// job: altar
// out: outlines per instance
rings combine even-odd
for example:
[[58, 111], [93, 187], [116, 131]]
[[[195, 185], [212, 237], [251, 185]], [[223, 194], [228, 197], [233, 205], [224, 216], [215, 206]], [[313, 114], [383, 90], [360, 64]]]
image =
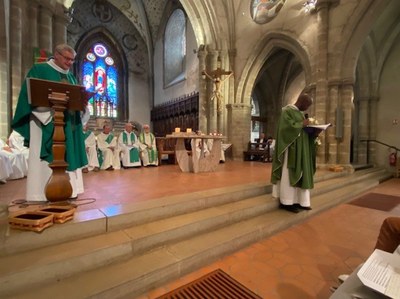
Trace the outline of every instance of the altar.
[[[166, 138], [176, 139], [175, 152], [177, 162], [182, 172], [192, 172], [196, 173], [201, 172], [211, 172], [215, 171], [219, 163], [221, 156], [221, 146], [222, 140], [226, 137], [215, 135], [200, 135], [193, 133], [176, 133], [174, 134], [166, 135]], [[190, 154], [186, 149], [184, 141], [186, 139], [191, 139], [191, 144], [200, 142], [199, 149], [193, 145]], [[212, 149], [206, 154], [205, 150], [208, 140], [212, 140]]]

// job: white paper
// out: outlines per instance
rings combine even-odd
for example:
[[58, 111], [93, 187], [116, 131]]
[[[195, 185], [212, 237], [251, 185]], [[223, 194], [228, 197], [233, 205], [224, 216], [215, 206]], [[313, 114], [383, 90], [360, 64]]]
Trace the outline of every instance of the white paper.
[[398, 256], [390, 253], [385, 252], [381, 250], [376, 249], [371, 255], [358, 272], [357, 274], [362, 283], [367, 286], [391, 298], [400, 298], [400, 260]]

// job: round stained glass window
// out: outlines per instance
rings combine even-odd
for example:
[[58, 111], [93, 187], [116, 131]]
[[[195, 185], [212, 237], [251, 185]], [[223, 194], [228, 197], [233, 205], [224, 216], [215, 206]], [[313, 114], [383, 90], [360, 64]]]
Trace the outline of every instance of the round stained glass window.
[[92, 53], [88, 53], [86, 56], [87, 60], [91, 61], [92, 62], [96, 60], [96, 56]]
[[97, 56], [102, 57], [106, 57], [108, 53], [107, 49], [102, 45], [100, 44], [98, 44], [94, 46], [94, 51]]
[[114, 60], [110, 57], [106, 57], [105, 60], [106, 64], [111, 66], [112, 65], [114, 64]]

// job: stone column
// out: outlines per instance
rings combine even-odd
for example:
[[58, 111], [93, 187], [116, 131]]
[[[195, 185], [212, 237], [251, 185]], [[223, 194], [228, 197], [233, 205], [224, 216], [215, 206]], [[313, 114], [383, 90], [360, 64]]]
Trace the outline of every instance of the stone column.
[[38, 11], [39, 9], [37, 1], [33, 1], [30, 3], [29, 10], [29, 24], [30, 42], [31, 46], [35, 48], [39, 47], [38, 28]]
[[9, 83], [12, 87], [12, 108], [14, 112], [16, 105], [18, 98], [22, 80], [22, 48], [24, 45], [22, 39], [22, 19], [21, 0], [11, 1], [10, 20], [10, 49], [11, 71], [11, 82]]
[[[219, 133], [223, 133], [224, 129], [224, 126], [226, 111], [227, 98], [229, 97], [229, 79], [225, 81], [224, 82], [225, 76], [224, 74], [221, 79], [223, 82], [221, 86], [221, 90], [222, 100], [220, 104], [219, 111], [217, 108], [217, 127], [216, 131]], [[227, 62], [227, 54], [225, 51], [221, 51], [219, 55], [220, 60], [221, 64], [219, 67], [223, 70], [229, 70], [229, 65]]]
[[8, 137], [9, 125], [11, 117], [11, 95], [10, 80], [11, 76], [10, 53], [10, 33], [9, 35], [10, 27], [10, 0], [4, 0], [0, 5], [0, 14], [3, 18], [0, 18], [0, 137], [4, 140]]
[[[251, 129], [251, 105], [242, 103], [238, 104], [228, 104], [227, 106], [228, 118], [227, 116], [228, 130], [228, 139], [233, 145], [233, 158], [236, 160], [243, 160], [243, 151], [247, 150], [248, 140], [249, 133]], [[234, 129], [232, 128], [234, 124]]]
[[207, 105], [208, 101], [207, 94], [207, 79], [206, 77], [202, 75], [202, 71], [206, 69], [206, 60], [207, 52], [204, 47], [205, 46], [201, 46], [198, 51], [199, 67], [199, 108], [199, 130], [203, 132], [207, 132]]
[[53, 24], [52, 20], [53, 16], [52, 10], [48, 7], [42, 5], [39, 9], [39, 24], [38, 28], [39, 38], [39, 47], [40, 49], [44, 49], [50, 52], [52, 52], [53, 45], [52, 41], [53, 37]]
[[350, 159], [351, 143], [352, 135], [351, 137], [352, 130], [351, 126], [352, 126], [351, 120], [352, 120], [353, 103], [354, 93], [354, 87], [352, 82], [343, 82], [343, 85], [341, 86], [340, 99], [340, 105], [337, 106], [342, 108], [343, 114], [343, 122], [342, 124], [343, 128], [342, 132], [344, 136], [340, 139], [338, 139], [337, 154], [337, 163], [347, 166], [348, 164], [350, 167]]
[[371, 98], [367, 96], [357, 96], [355, 104], [357, 106], [355, 109], [357, 119], [353, 123], [357, 126], [354, 130], [355, 134], [353, 142], [354, 148], [353, 154], [355, 159], [354, 163], [355, 162], [359, 164], [367, 164], [367, 142], [361, 142], [361, 140], [366, 140], [370, 138], [370, 108]]
[[[214, 83], [213, 81], [209, 79], [208, 82], [207, 86], [208, 106], [208, 122], [207, 131], [208, 133], [212, 132], [217, 131], [217, 99], [211, 100], [214, 89]], [[209, 51], [208, 60], [208, 64], [207, 62], [208, 67], [207, 71], [209, 72], [217, 69], [217, 63], [219, 52], [217, 51]]]
[[[328, 48], [329, 26], [329, 3], [326, 1], [319, 1], [317, 5], [317, 20], [318, 24], [317, 33], [317, 48], [316, 79], [316, 95], [314, 99], [314, 103], [315, 115], [317, 119], [325, 123], [328, 118], [329, 105], [328, 96]], [[329, 143], [326, 142], [324, 134], [321, 134], [320, 138], [323, 146], [319, 150], [317, 162], [320, 163], [325, 163], [329, 155]]]
[[64, 11], [65, 7], [57, 2], [56, 13], [53, 22], [53, 46], [58, 45], [56, 44], [66, 43], [67, 41], [67, 27], [69, 23], [69, 19], [64, 13]]

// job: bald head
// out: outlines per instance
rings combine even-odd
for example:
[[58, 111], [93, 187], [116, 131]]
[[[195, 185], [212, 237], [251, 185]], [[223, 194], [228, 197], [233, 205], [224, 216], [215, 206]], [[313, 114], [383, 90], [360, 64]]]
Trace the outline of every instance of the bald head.
[[300, 95], [294, 105], [299, 108], [300, 111], [305, 111], [312, 105], [313, 101], [312, 97], [310, 95], [306, 94], [300, 94]]

